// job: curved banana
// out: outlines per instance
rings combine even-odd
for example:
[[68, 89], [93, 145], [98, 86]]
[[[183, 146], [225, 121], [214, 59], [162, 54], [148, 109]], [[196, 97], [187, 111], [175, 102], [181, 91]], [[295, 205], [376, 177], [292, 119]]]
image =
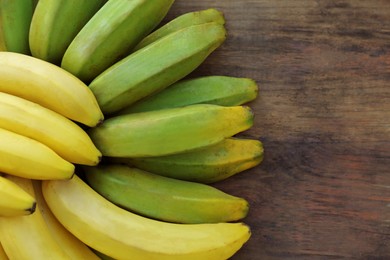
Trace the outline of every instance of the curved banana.
[[142, 48], [166, 36], [171, 33], [172, 33], [189, 26], [202, 24], [206, 23], [213, 22], [223, 25], [225, 24], [225, 19], [223, 13], [213, 8], [208, 9], [186, 13], [179, 16], [167, 23], [151, 33], [142, 40], [133, 50], [137, 50]]
[[171, 155], [154, 157], [134, 158], [119, 158], [111, 159], [118, 163], [125, 163], [147, 171], [167, 177], [202, 183], [212, 183], [223, 180], [243, 171], [254, 167], [261, 163], [263, 159], [263, 146], [261, 142], [257, 140], [232, 138], [228, 138], [218, 143], [195, 151]]
[[72, 121], [57, 113], [35, 103], [16, 96], [0, 92], [0, 127], [16, 133], [36, 140], [48, 146], [64, 159], [72, 163], [87, 165], [98, 165], [102, 155], [92, 142], [90, 138], [84, 130]]
[[33, 180], [33, 184], [35, 195], [40, 212], [44, 219], [53, 238], [64, 250], [67, 255], [72, 259], [99, 260], [100, 258], [88, 247], [65, 228], [56, 218], [51, 211], [46, 202], [42, 194], [41, 181], [37, 180]]
[[163, 221], [179, 223], [212, 223], [237, 221], [244, 218], [247, 214], [249, 207], [248, 202], [242, 198], [230, 195], [218, 189], [208, 185], [175, 179], [154, 174], [135, 168], [131, 168], [125, 165], [115, 164], [109, 164], [96, 167], [85, 167], [85, 177], [89, 185], [96, 191], [108, 200], [121, 207], [144, 216]]
[[58, 0], [54, 1], [50, 0], [40, 0], [35, 10], [31, 23], [29, 38], [31, 52], [33, 56], [50, 62], [55, 64], [60, 65], [65, 52], [71, 42], [77, 34], [89, 20], [103, 5], [107, 0]]
[[0, 0], [0, 27], [2, 27], [3, 35], [5, 44], [5, 48], [7, 51], [21, 53], [26, 54], [30, 54], [29, 42], [28, 38], [30, 25], [33, 13], [34, 7], [32, 0]]
[[170, 85], [186, 76], [195, 69], [217, 48], [223, 43], [226, 37], [226, 31], [223, 25], [215, 23], [207, 23], [188, 27], [173, 33], [137, 51], [109, 68], [92, 81], [89, 86], [95, 95], [104, 114], [111, 114], [116, 112], [151, 94], [162, 90]]
[[167, 108], [179, 107], [196, 104], [212, 104], [226, 106], [234, 106], [243, 104], [253, 100], [258, 96], [258, 86], [254, 80], [246, 78], [240, 78], [225, 76], [206, 76], [204, 77], [194, 78], [180, 81], [172, 85], [160, 92], [151, 96], [141, 100], [119, 112], [119, 114], [124, 114], [162, 109]]
[[[0, 241], [9, 259], [27, 260], [32, 259], [47, 259], [70, 260], [71, 258], [67, 256], [59, 244], [54, 241], [42, 216], [39, 209], [40, 206], [37, 203], [37, 210], [32, 214], [26, 216], [8, 217], [0, 217]], [[34, 195], [34, 191], [32, 181], [29, 179], [21, 178], [14, 176], [10, 176], [10, 180], [14, 181], [33, 197]]]
[[89, 21], [76, 36], [69, 46], [64, 55], [61, 65], [64, 69], [72, 73], [85, 82], [90, 82], [106, 69], [125, 56], [128, 55], [138, 42], [155, 28], [166, 15], [174, 0], [135, 0], [131, 1], [125, 0], [117, 0], [115, 1], [108, 1]]
[[0, 216], [8, 217], [15, 216], [19, 216], [32, 214], [36, 208], [36, 202], [34, 197], [29, 194], [14, 182], [3, 176], [0, 176]]
[[159, 260], [178, 259], [192, 260], [207, 259], [211, 260], [218, 259], [227, 259], [240, 249], [250, 236], [250, 228], [242, 223], [192, 224], [176, 224], [157, 221], [140, 216], [122, 209], [105, 199], [75, 175], [70, 181], [44, 181], [42, 187], [45, 199], [53, 213], [64, 226], [77, 237], [89, 246], [102, 253], [116, 259], [136, 259]]
[[103, 115], [93, 94], [87, 86], [74, 76], [59, 67], [42, 60], [29, 56], [21, 54], [9, 52], [0, 52], [0, 91], [24, 98], [31, 101], [39, 104], [75, 121], [79, 122], [92, 127], [103, 121]]
[[23, 136], [4, 129], [0, 128], [0, 171], [6, 173], [17, 176], [34, 179], [68, 179], [72, 177], [75, 170], [75, 166], [62, 158], [49, 148], [36, 140]]
[[103, 155], [113, 157], [140, 157], [159, 156], [189, 151], [215, 144], [226, 138], [248, 129], [253, 125], [253, 113], [249, 107], [241, 106], [226, 107], [215, 105], [199, 104], [178, 108], [174, 108], [138, 113], [123, 115], [111, 118], [107, 120], [101, 125], [92, 129], [88, 132], [92, 140]]

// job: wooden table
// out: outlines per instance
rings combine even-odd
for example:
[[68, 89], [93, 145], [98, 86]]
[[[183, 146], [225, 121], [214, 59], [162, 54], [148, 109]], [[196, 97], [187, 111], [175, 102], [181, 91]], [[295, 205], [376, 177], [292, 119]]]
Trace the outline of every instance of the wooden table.
[[224, 45], [212, 54], [207, 60], [192, 76], [215, 74], [254, 78], [260, 86], [260, 94], [257, 100], [248, 104], [253, 108], [256, 118], [254, 127], [241, 135], [261, 140], [265, 148], [265, 157], [262, 165], [214, 185], [225, 191], [247, 199], [251, 206], [249, 215], [243, 220], [252, 227], [252, 237], [233, 258], [238, 260], [277, 259], [390, 259], [390, 0], [241, 0], [237, 1], [177, 0], [169, 14], [167, 20], [186, 12], [215, 7], [225, 13], [229, 35]]

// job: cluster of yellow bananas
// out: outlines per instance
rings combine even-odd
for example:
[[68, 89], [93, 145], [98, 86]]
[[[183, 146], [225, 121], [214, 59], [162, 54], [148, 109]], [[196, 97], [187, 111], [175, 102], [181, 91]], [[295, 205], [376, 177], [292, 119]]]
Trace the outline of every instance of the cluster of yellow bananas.
[[240, 221], [247, 215], [249, 205], [245, 199], [228, 194], [210, 185], [257, 165], [263, 160], [263, 147], [261, 141], [234, 137], [253, 126], [253, 113], [249, 107], [241, 105], [257, 98], [258, 88], [252, 79], [223, 76], [212, 76], [184, 79], [224, 42], [226, 37], [225, 19], [221, 12], [214, 9], [201, 10], [184, 14], [157, 28], [173, 4], [175, 0], [114, 0], [0, 0], [0, 253], [0, 259], [187, 259], [227, 259], [236, 253], [250, 237], [250, 228]]

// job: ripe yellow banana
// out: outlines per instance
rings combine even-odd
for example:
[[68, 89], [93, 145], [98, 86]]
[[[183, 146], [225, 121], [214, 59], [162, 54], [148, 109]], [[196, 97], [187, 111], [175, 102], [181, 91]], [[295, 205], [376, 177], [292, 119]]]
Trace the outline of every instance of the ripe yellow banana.
[[99, 260], [100, 258], [87, 246], [66, 229], [56, 218], [51, 211], [46, 202], [42, 194], [41, 181], [37, 180], [34, 180], [33, 183], [35, 195], [36, 200], [39, 207], [38, 208], [44, 219], [53, 238], [64, 250], [67, 255], [72, 259]]
[[163, 221], [179, 223], [212, 223], [237, 221], [244, 218], [247, 214], [249, 207], [248, 203], [245, 199], [228, 194], [211, 186], [203, 184], [175, 179], [154, 174], [138, 169], [119, 164], [110, 164], [94, 167], [85, 167], [85, 177], [89, 185], [96, 191], [108, 200], [121, 207], [144, 216]]
[[32, 0], [0, 0], [0, 27], [2, 27], [3, 36], [4, 38], [5, 48], [7, 51], [21, 53], [26, 54], [30, 54], [29, 42], [28, 38], [30, 25], [33, 13], [34, 7]]
[[187, 224], [176, 224], [157, 221], [143, 217], [122, 209], [105, 199], [75, 175], [70, 181], [44, 181], [42, 187], [43, 194], [46, 201], [53, 213], [64, 226], [77, 237], [89, 246], [102, 253], [117, 259], [132, 259], [159, 260], [178, 259], [192, 260], [207, 259], [211, 260], [218, 259], [227, 259], [240, 249], [250, 236], [249, 227], [242, 223]]
[[263, 146], [261, 142], [257, 140], [232, 138], [228, 138], [214, 145], [206, 147], [195, 151], [183, 153], [164, 156], [137, 158], [114, 158], [112, 160], [118, 163], [125, 163], [150, 172], [164, 176], [173, 178], [202, 183], [213, 183], [225, 179], [243, 171], [256, 166], [263, 160]]
[[5, 251], [4, 250], [4, 249], [2, 245], [0, 240], [0, 260], [9, 260], [8, 256], [7, 256]]
[[[53, 239], [43, 218], [40, 212], [38, 203], [37, 205], [37, 210], [32, 214], [26, 216], [8, 217], [0, 217], [0, 241], [7, 255], [11, 259], [23, 260], [38, 259], [72, 260], [67, 256], [59, 244]], [[16, 183], [32, 196], [34, 196], [34, 188], [31, 180], [17, 177], [15, 176], [10, 176], [10, 179]]]
[[0, 127], [19, 134], [29, 137], [42, 143], [48, 146], [64, 159], [72, 163], [87, 165], [96, 165], [100, 162], [101, 155], [100, 151], [95, 147], [90, 138], [84, 130], [75, 123], [67, 118], [53, 111], [39, 105], [35, 103], [16, 96], [0, 92]]
[[31, 52], [33, 56], [50, 62], [55, 64], [60, 65], [63, 56], [68, 46], [77, 34], [89, 20], [100, 8], [107, 0], [58, 0], [54, 1], [50, 0], [40, 0], [35, 10], [31, 23], [29, 38]]
[[104, 114], [112, 114], [122, 109], [147, 96], [160, 91], [184, 77], [194, 70], [217, 48], [223, 43], [226, 37], [226, 31], [223, 25], [216, 23], [209, 23], [199, 25], [191, 26], [170, 34], [143, 48], [130, 55], [109, 68], [97, 77], [89, 86], [95, 95]]
[[22, 54], [7, 52], [0, 52], [0, 91], [24, 98], [39, 104], [75, 121], [79, 122], [91, 127], [95, 126], [103, 120], [103, 115], [93, 94], [87, 86], [74, 76], [59, 67], [42, 60]]
[[171, 33], [172, 33], [189, 26], [202, 24], [206, 23], [213, 22], [223, 25], [225, 24], [225, 21], [223, 13], [213, 8], [192, 12], [186, 13], [179, 16], [167, 23], [151, 33], [142, 40], [133, 50], [137, 50], [142, 48], [166, 36]]
[[29, 194], [14, 182], [10, 180], [4, 176], [0, 176], [0, 216], [6, 217], [27, 215], [31, 214], [35, 211], [36, 207], [36, 202], [34, 197]]
[[180, 107], [195, 104], [212, 104], [226, 106], [234, 106], [243, 104], [255, 99], [258, 93], [258, 86], [254, 80], [246, 78], [240, 78], [225, 76], [206, 76], [204, 77], [194, 78], [180, 81], [172, 85], [160, 92], [156, 94], [141, 100], [119, 112], [119, 114], [124, 114], [162, 109], [167, 108]]
[[34, 179], [69, 179], [74, 175], [75, 166], [62, 158], [52, 150], [38, 141], [32, 139], [1, 128], [0, 129], [0, 171], [6, 173], [17, 176]]
[[199, 104], [178, 108], [173, 108], [146, 112], [123, 115], [111, 118], [107, 120], [101, 125], [90, 130], [89, 134], [92, 140], [103, 155], [111, 157], [140, 157], [159, 156], [189, 151], [215, 144], [226, 138], [248, 129], [253, 125], [253, 114], [250, 108], [242, 106], [225, 107], [216, 105]]
[[114, 1], [108, 1], [89, 21], [76, 36], [69, 46], [64, 55], [61, 66], [85, 82], [89, 82], [113, 64], [122, 58], [128, 55], [138, 42], [155, 28], [165, 16], [175, 0], [134, 0], [130, 1], [126, 0], [116, 0]]

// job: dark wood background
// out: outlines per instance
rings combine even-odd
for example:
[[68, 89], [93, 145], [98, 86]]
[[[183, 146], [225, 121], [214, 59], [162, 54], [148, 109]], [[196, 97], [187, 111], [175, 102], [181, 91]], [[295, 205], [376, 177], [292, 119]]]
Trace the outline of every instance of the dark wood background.
[[257, 100], [249, 104], [255, 112], [255, 126], [241, 135], [263, 141], [266, 157], [261, 165], [217, 184], [218, 188], [235, 195], [245, 197], [251, 204], [249, 215], [243, 220], [252, 227], [252, 237], [233, 258], [238, 260], [277, 259], [390, 259], [390, 0], [248, 0], [230, 1], [224, 0], [177, 0], [166, 19], [167, 21], [183, 13], [214, 7], [224, 12], [227, 22], [228, 38], [224, 45], [215, 52], [191, 75], [225, 75], [254, 78], [260, 86], [260, 93]]

